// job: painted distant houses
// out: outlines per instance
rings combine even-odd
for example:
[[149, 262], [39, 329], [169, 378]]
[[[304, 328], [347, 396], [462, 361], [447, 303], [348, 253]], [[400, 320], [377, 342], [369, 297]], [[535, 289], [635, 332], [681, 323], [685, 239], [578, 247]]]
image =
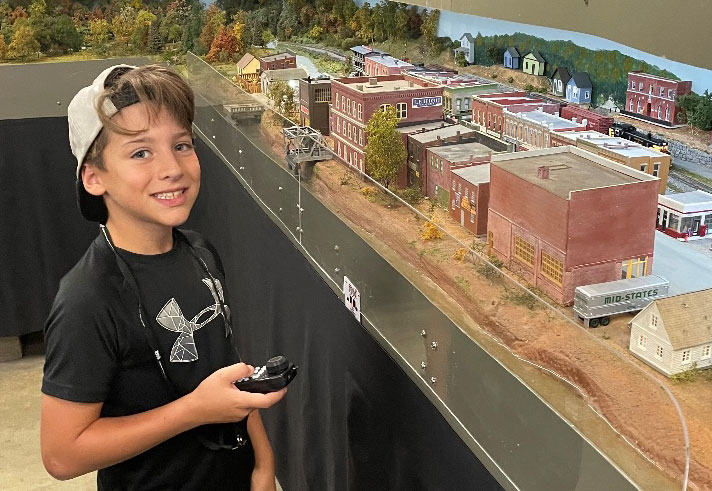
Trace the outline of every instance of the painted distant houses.
[[652, 367], [669, 377], [675, 374], [695, 368], [709, 368], [712, 364], [712, 289], [672, 296], [653, 301], [630, 321], [631, 334], [629, 346], [631, 353]]
[[544, 58], [536, 51], [532, 51], [523, 58], [523, 72], [532, 75], [543, 76], [545, 71], [545, 66], [546, 62]]
[[520, 69], [520, 64], [521, 56], [518, 50], [514, 47], [509, 47], [504, 54], [504, 67], [516, 70]]
[[454, 53], [456, 60], [459, 53], [463, 55], [468, 64], [475, 64], [475, 40], [471, 33], [465, 33], [460, 39], [460, 47], [454, 50]]
[[592, 94], [592, 84], [589, 75], [585, 72], [574, 72], [566, 85], [566, 93], [565, 98], [568, 102], [581, 105], [590, 105]]
[[564, 97], [566, 93], [567, 85], [571, 77], [571, 76], [567, 68], [563, 67], [557, 67], [552, 75], [551, 82], [551, 93], [559, 97]]

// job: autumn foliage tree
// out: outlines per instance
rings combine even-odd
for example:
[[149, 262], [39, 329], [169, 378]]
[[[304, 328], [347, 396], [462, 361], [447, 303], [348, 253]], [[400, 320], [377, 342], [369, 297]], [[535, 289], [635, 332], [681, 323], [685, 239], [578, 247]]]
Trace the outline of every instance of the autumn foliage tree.
[[213, 3], [207, 10], [205, 14], [205, 23], [200, 35], [200, 42], [207, 48], [211, 48], [214, 40], [218, 34], [221, 27], [225, 26], [226, 22], [226, 15], [225, 11], [221, 10]]
[[30, 57], [36, 55], [40, 49], [40, 43], [36, 40], [34, 31], [28, 21], [23, 19], [15, 22], [14, 27], [14, 33], [11, 41], [8, 47], [8, 53], [10, 58], [17, 59], [26, 60]]
[[383, 110], [376, 111], [368, 122], [366, 127], [367, 143], [365, 147], [365, 167], [367, 174], [387, 188], [393, 184], [397, 177], [406, 158], [406, 150], [401, 136], [396, 129], [400, 120], [397, 116], [396, 110], [392, 105]]
[[217, 35], [214, 39], [206, 58], [207, 61], [212, 62], [218, 61], [223, 62], [231, 61], [238, 52], [239, 44], [235, 36], [234, 30], [225, 26], [221, 26]]
[[289, 119], [294, 119], [296, 112], [295, 92], [287, 82], [280, 80], [276, 80], [269, 84], [267, 95], [272, 102], [276, 111]]

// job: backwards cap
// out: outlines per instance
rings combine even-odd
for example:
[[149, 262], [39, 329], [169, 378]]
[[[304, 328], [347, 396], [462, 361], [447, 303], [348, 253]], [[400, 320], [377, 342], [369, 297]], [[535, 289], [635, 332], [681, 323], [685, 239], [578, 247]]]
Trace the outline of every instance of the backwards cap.
[[[113, 66], [101, 72], [96, 78], [91, 85], [83, 88], [75, 95], [68, 107], [69, 141], [72, 152], [77, 159], [76, 176], [77, 201], [82, 214], [87, 220], [105, 223], [109, 216], [102, 197], [89, 194], [85, 189], [80, 176], [81, 168], [87, 153], [103, 127], [98, 111], [97, 105], [100, 97], [107, 89], [113, 88], [121, 76], [137, 67], [123, 64]], [[123, 108], [139, 102], [138, 94], [128, 85], [126, 89], [103, 100], [102, 112], [108, 117], [112, 117]]]

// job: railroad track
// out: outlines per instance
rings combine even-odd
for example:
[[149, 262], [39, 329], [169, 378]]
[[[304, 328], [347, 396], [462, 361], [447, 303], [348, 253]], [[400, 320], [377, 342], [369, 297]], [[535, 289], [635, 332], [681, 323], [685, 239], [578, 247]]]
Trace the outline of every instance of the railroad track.
[[707, 192], [712, 194], [712, 186], [705, 183], [699, 181], [687, 175], [673, 169], [670, 170], [670, 175], [681, 182], [695, 189], [699, 189]]

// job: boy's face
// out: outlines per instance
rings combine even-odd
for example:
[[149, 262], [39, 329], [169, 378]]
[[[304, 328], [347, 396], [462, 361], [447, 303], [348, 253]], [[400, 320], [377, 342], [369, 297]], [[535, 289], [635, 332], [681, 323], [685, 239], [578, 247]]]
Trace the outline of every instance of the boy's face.
[[200, 165], [193, 146], [192, 135], [163, 109], [151, 120], [144, 103], [136, 103], [123, 109], [113, 117], [121, 127], [134, 131], [141, 130], [140, 134], [124, 135], [109, 131], [106, 147], [103, 153], [104, 170], [93, 169], [94, 176], [89, 177], [91, 184], [87, 189], [91, 194], [103, 194], [109, 214], [109, 221], [125, 230], [147, 230], [177, 227], [186, 221], [197, 197], [200, 185]]

